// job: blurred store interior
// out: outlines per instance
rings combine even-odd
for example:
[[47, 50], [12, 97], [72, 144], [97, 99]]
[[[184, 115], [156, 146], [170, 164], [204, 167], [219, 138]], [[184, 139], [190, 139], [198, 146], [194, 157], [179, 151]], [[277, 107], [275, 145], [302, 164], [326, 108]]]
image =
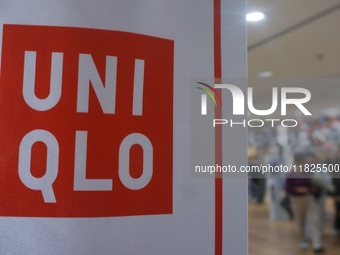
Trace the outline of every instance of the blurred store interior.
[[[258, 165], [265, 164], [278, 165], [311, 164], [334, 168], [333, 171], [326, 171], [320, 175], [312, 173], [303, 182], [291, 181], [287, 173], [266, 174], [264, 178], [255, 174], [249, 174], [249, 255], [321, 254], [340, 255], [340, 186], [335, 169], [340, 163], [340, 0], [287, 0], [283, 1], [271, 0], [248, 0], [248, 22], [248, 72], [249, 84], [254, 90], [254, 104], [259, 108], [268, 109], [272, 102], [271, 86], [299, 86], [303, 84], [311, 89], [312, 99], [308, 104], [308, 108], [313, 114], [309, 117], [294, 109], [289, 110], [284, 118], [295, 119], [299, 125], [293, 128], [285, 128], [279, 125], [274, 127], [266, 125], [260, 128], [248, 127], [248, 164]], [[279, 113], [272, 118], [280, 118]], [[305, 185], [303, 190], [299, 185]]]

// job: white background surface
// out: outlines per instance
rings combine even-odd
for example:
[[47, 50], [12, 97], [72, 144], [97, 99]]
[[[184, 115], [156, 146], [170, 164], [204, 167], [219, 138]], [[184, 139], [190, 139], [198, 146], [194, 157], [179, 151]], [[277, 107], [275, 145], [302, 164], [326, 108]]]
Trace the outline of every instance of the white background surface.
[[[144, 34], [175, 40], [174, 101], [174, 132], [173, 215], [127, 217], [70, 219], [60, 218], [22, 218], [0, 217], [0, 254], [48, 254], [97, 255], [116, 254], [121, 255], [138, 254], [152, 255], [161, 254], [193, 254], [198, 255], [214, 254], [214, 229], [215, 225], [214, 212], [214, 179], [191, 178], [189, 171], [189, 88], [191, 77], [213, 77], [213, 1], [201, 0], [153, 0], [141, 1], [121, 0], [115, 1], [103, 0], [99, 1], [85, 0], [36, 1], [1, 0], [0, 5], [0, 24], [23, 24], [82, 27], [124, 31]], [[246, 188], [246, 179], [232, 180], [224, 180], [224, 213], [223, 236], [224, 254], [246, 254], [247, 229], [246, 214], [247, 193]], [[244, 77], [246, 70], [246, 51], [245, 24], [236, 20], [245, 12], [245, 2], [237, 0], [222, 1], [222, 17], [223, 74], [235, 77]], [[246, 145], [235, 140], [230, 150], [240, 156], [232, 161], [245, 161]]]

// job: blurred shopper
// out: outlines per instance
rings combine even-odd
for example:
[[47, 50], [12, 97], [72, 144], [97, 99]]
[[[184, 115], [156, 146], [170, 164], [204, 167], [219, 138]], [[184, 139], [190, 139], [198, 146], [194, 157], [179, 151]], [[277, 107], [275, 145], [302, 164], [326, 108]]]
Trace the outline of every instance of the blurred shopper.
[[[282, 192], [285, 186], [285, 180], [284, 173], [280, 172], [267, 173], [267, 187], [269, 207], [269, 215], [271, 220], [285, 220], [292, 216], [287, 213], [289, 205], [289, 201], [287, 197], [282, 201]], [[278, 149], [274, 143], [269, 150], [268, 154], [264, 158], [264, 164], [269, 165], [273, 167], [280, 165], [280, 160], [278, 154]], [[288, 203], [283, 203], [287, 201]]]
[[335, 190], [334, 186], [332, 182], [332, 177], [329, 172], [322, 169], [322, 163], [313, 153], [308, 153], [306, 157], [306, 163], [311, 166], [311, 172], [313, 168], [312, 176], [312, 185], [317, 207], [317, 214], [320, 234], [323, 234], [325, 218], [325, 211], [327, 195], [329, 193], [333, 193]]
[[[258, 204], [262, 204], [264, 199], [266, 186], [265, 183], [265, 179], [261, 172], [258, 173], [254, 172], [253, 173], [249, 173], [249, 183], [250, 189], [249, 187], [250, 193], [250, 199], [254, 199]], [[258, 165], [258, 158], [256, 149], [252, 147], [248, 147], [248, 165], [251, 166]]]
[[334, 170], [339, 169], [340, 163], [340, 149], [338, 148], [335, 154], [335, 157], [329, 160], [328, 164], [329, 172], [333, 173], [332, 174], [332, 179], [334, 187], [334, 194], [333, 192], [335, 203], [335, 210], [334, 225], [335, 233], [340, 236], [340, 174], [338, 171], [334, 171]]
[[[308, 249], [309, 245], [309, 241], [311, 241], [315, 253], [321, 253], [325, 250], [321, 244], [321, 236], [319, 227], [318, 214], [318, 208], [314, 194], [314, 189], [313, 189], [311, 176], [309, 173], [297, 171], [298, 172], [292, 172], [288, 174], [286, 182], [286, 191], [290, 195], [292, 206], [294, 213], [294, 218], [296, 222], [298, 229], [301, 242], [299, 247], [302, 249]], [[307, 164], [309, 159], [307, 154], [303, 153], [297, 153], [294, 157], [296, 166], [298, 166]]]
[[340, 235], [340, 181], [339, 177], [335, 178], [333, 180], [335, 187], [335, 220], [334, 224], [335, 232], [337, 235]]
[[[261, 204], [263, 203], [265, 194], [266, 187], [265, 182], [266, 184], [266, 180], [264, 176], [263, 177], [261, 173], [249, 173], [250, 179], [249, 178], [250, 186], [250, 199], [256, 201], [256, 203]], [[254, 165], [250, 163], [249, 166]]]

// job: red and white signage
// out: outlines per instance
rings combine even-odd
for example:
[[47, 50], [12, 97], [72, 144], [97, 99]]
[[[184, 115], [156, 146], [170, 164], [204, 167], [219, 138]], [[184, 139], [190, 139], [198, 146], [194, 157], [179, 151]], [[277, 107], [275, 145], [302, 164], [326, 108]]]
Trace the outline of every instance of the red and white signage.
[[[2, 0], [0, 6], [0, 49], [1, 53], [0, 78], [0, 255], [48, 254], [55, 255], [123, 255], [135, 254], [160, 255], [189, 254], [202, 255], [247, 254], [247, 179], [219, 179], [194, 177], [190, 175], [190, 142], [192, 133], [190, 127], [190, 83], [207, 78], [246, 77], [246, 22], [243, 18], [246, 12], [246, 0], [192, 0], [136, 1], [116, 0], [46, 1]], [[207, 143], [200, 143], [209, 153], [202, 155], [202, 161], [207, 159], [220, 164], [245, 165], [247, 156], [246, 137], [241, 129], [223, 130], [217, 137], [203, 131]], [[223, 109], [232, 109], [232, 100], [224, 99]], [[222, 141], [215, 146], [211, 141]]]
[[18, 25], [4, 25], [3, 32], [0, 90], [0, 171], [0, 216], [79, 217], [124, 216], [135, 215], [172, 214], [173, 160], [173, 105], [174, 41], [133, 33], [93, 29], [62, 27]]

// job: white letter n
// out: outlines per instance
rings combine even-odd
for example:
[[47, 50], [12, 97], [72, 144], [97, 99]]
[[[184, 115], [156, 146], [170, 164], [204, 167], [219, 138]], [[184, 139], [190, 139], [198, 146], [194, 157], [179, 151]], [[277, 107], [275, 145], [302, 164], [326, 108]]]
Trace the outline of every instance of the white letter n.
[[107, 56], [106, 59], [105, 82], [105, 87], [102, 81], [97, 70], [91, 55], [89, 54], [80, 54], [79, 57], [78, 84], [77, 107], [77, 112], [82, 112], [87, 113], [89, 106], [89, 98], [90, 82], [97, 97], [101, 107], [104, 113], [109, 114], [115, 114], [116, 84], [117, 60], [117, 57], [111, 56]]

